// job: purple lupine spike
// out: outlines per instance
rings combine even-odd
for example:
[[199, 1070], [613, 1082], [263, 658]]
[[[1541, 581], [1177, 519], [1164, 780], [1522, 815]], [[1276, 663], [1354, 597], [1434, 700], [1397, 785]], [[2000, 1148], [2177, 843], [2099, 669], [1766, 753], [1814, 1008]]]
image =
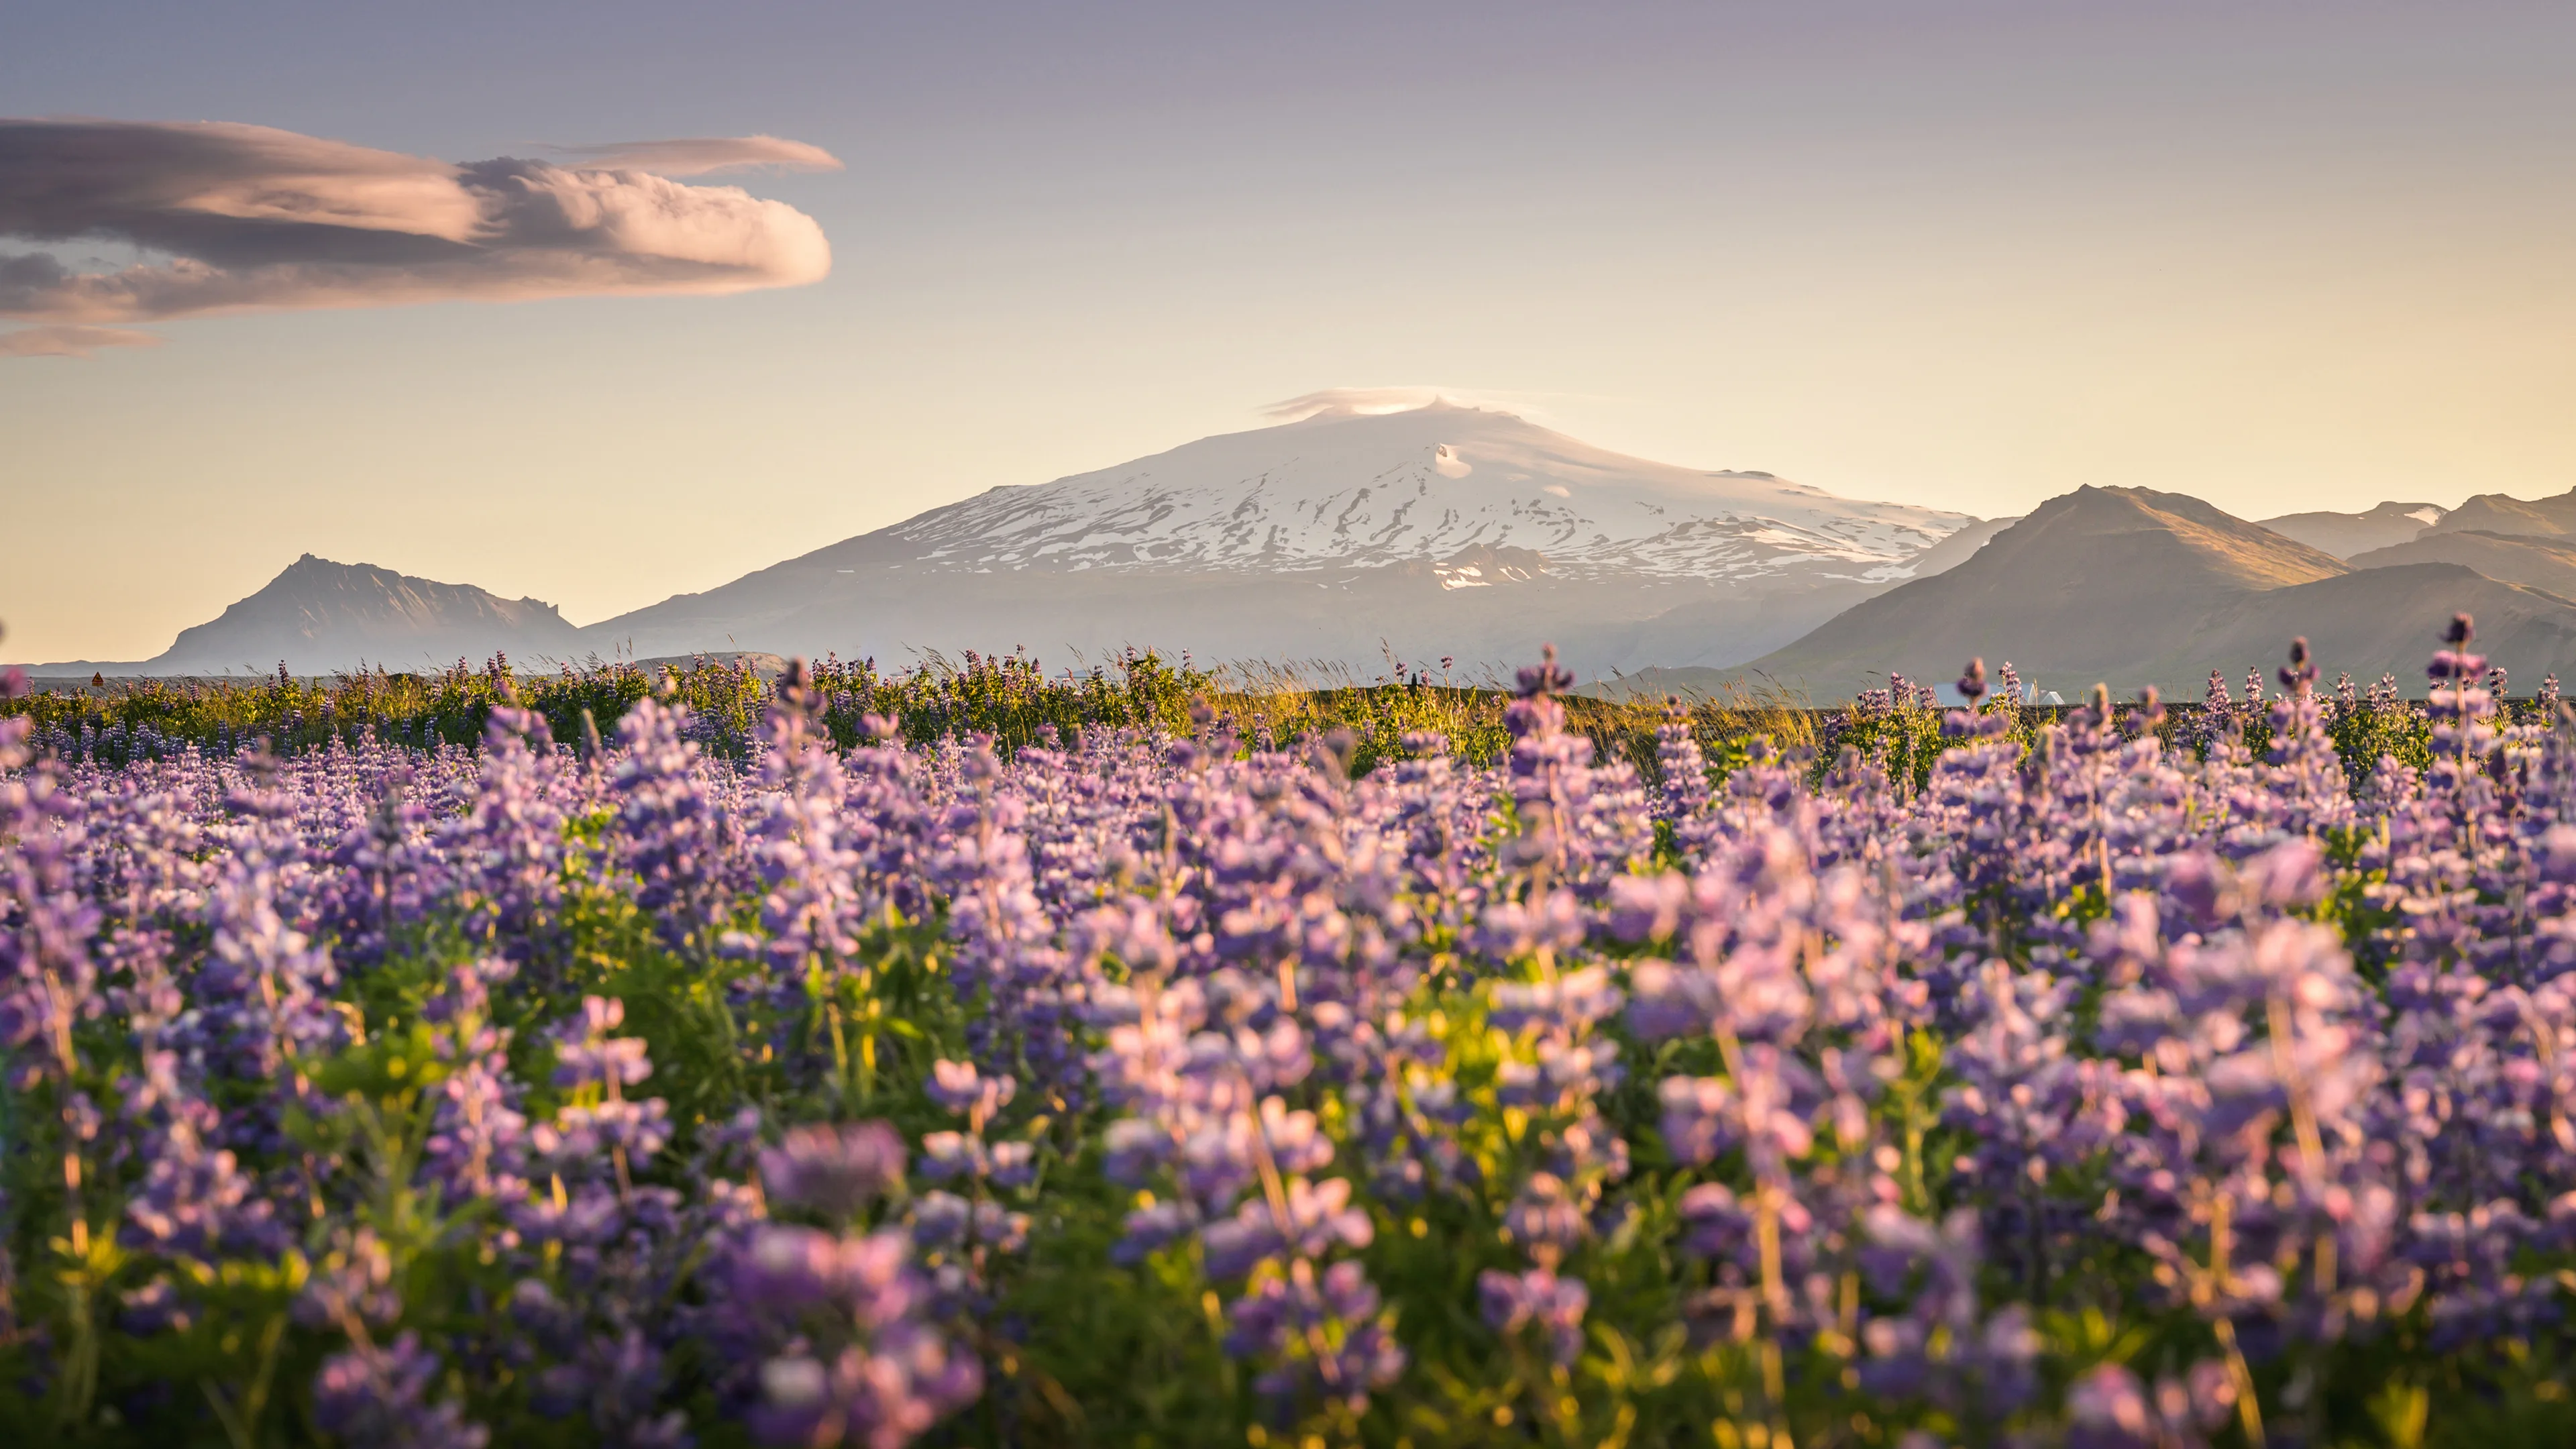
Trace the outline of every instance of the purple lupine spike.
[[440, 1369], [439, 1359], [421, 1347], [417, 1333], [406, 1331], [382, 1347], [362, 1344], [325, 1360], [313, 1385], [314, 1421], [319, 1427], [350, 1442], [399, 1446], [403, 1449], [479, 1449], [489, 1442], [489, 1429], [464, 1419], [460, 1407], [452, 1401], [431, 1402], [429, 1396]]

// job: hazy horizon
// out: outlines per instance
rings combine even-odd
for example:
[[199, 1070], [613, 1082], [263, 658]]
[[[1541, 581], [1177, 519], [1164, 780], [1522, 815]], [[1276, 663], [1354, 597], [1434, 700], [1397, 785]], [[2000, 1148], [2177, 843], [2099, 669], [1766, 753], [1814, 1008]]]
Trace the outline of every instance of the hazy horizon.
[[[434, 33], [399, 15], [298, 3], [0, 15], [0, 108], [51, 121], [0, 144], [0, 324], [0, 504], [20, 545], [0, 574], [0, 656], [144, 660], [305, 553], [550, 601], [584, 625], [1005, 484], [1033, 484], [1257, 426], [1269, 404], [1330, 387], [1430, 386], [1507, 403], [1601, 448], [1694, 468], [1762, 469], [1842, 495], [2002, 516], [2089, 482], [2191, 493], [2244, 518], [2576, 486], [2576, 202], [2563, 181], [2576, 154], [2576, 10], [2540, 4], [2088, 7], [1877, 3], [1800, 6], [1092, 6], [442, 7]], [[91, 180], [113, 169], [64, 143], [66, 118], [273, 128], [239, 143], [437, 183], [374, 206], [471, 257], [380, 268], [232, 240], [242, 269], [315, 281], [137, 300], [8, 261], [49, 254], [78, 281], [190, 254], [173, 214], [257, 223], [264, 192], [211, 189], [201, 162], [136, 161], [189, 184], [94, 226], [8, 178], [50, 164]], [[445, 162], [491, 198], [618, 166], [731, 219], [721, 255], [663, 238], [565, 263], [551, 214], [455, 221]]]

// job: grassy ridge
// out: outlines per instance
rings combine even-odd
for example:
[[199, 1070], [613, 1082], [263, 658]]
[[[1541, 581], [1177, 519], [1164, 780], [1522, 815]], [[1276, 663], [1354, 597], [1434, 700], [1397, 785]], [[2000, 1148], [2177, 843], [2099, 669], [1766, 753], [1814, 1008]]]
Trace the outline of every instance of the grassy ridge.
[[[1185, 733], [1201, 700], [1250, 748], [1291, 748], [1347, 731], [1348, 767], [1356, 775], [1412, 753], [1405, 736], [1436, 732], [1467, 763], [1496, 763], [1509, 748], [1502, 715], [1511, 695], [1496, 682], [1441, 683], [1423, 674], [1366, 682], [1269, 666], [1207, 668], [1134, 651], [1097, 668], [1050, 674], [1028, 656], [973, 654], [886, 673], [869, 661], [824, 660], [813, 667], [825, 725], [845, 749], [870, 736], [872, 715], [915, 745], [987, 735], [1002, 752], [1105, 728]], [[684, 666], [615, 664], [523, 674], [498, 655], [478, 668], [464, 664], [433, 674], [354, 673], [314, 679], [277, 675], [251, 680], [118, 680], [0, 700], [0, 715], [32, 715], [37, 748], [115, 763], [176, 753], [189, 746], [227, 754], [263, 738], [281, 755], [366, 739], [415, 748], [473, 745], [492, 707], [511, 697], [544, 716], [558, 741], [578, 742], [587, 722], [605, 737], [634, 703], [655, 694], [690, 706], [703, 747], [737, 758], [746, 751], [771, 697], [770, 679], [749, 659], [700, 658]], [[1757, 739], [1811, 756], [1819, 773], [1847, 745], [1920, 782], [1946, 742], [1937, 709], [1839, 704], [1821, 707], [1786, 694], [1739, 691], [1718, 699], [1567, 698], [1568, 728], [1592, 739], [1598, 760], [1623, 759], [1656, 780], [1658, 728], [1683, 720], [1719, 775], [1742, 762]], [[2334, 709], [2329, 728], [2357, 785], [2383, 753], [2420, 768], [2428, 758], [2429, 727], [2418, 706], [2403, 702]], [[2271, 728], [2264, 710], [2239, 704], [2221, 718], [2195, 705], [2173, 706], [2156, 727], [2167, 742], [2204, 752], [2231, 719], [2252, 751], [2267, 747]], [[1988, 705], [2014, 713], [2013, 735], [2031, 744], [2064, 707]], [[2507, 718], [2538, 717], [2545, 701], [2500, 701]], [[2139, 727], [2134, 707], [2121, 707], [2129, 728]]]

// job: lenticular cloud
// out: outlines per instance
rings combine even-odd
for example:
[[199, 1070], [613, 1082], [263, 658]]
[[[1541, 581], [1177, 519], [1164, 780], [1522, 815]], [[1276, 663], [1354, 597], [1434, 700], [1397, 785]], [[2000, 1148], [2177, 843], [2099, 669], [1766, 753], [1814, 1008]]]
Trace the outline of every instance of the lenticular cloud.
[[687, 174], [752, 165], [822, 170], [839, 164], [819, 148], [768, 138], [657, 142], [599, 148], [595, 165], [504, 158], [459, 164], [241, 124], [0, 120], [0, 236], [37, 244], [103, 240], [139, 247], [150, 259], [115, 270], [75, 270], [48, 250], [0, 251], [0, 316], [51, 324], [110, 324], [251, 311], [612, 294], [708, 294], [807, 284], [828, 275], [830, 246], [811, 216], [732, 186], [686, 185], [656, 170]]

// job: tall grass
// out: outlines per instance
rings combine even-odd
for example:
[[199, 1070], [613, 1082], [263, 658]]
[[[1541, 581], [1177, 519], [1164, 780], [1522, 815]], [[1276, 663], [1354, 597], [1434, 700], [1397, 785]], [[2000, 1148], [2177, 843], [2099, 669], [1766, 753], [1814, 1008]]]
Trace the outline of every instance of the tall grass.
[[[1050, 671], [1025, 653], [932, 655], [901, 671], [829, 657], [812, 666], [824, 726], [846, 748], [890, 725], [910, 744], [988, 736], [999, 751], [1073, 740], [1083, 730], [1189, 733], [1202, 706], [1248, 750], [1296, 750], [1331, 739], [1353, 774], [1420, 753], [1434, 734], [1462, 761], [1485, 766], [1506, 757], [1509, 680], [1391, 669], [1366, 677], [1333, 662], [1242, 661], [1212, 666], [1133, 649], [1106, 661]], [[197, 750], [228, 754], [262, 740], [281, 756], [367, 739], [415, 748], [472, 745], [492, 707], [511, 698], [543, 715], [558, 741], [612, 735], [621, 716], [649, 694], [689, 706], [702, 747], [736, 758], [746, 753], [772, 693], [765, 656], [699, 657], [682, 664], [603, 662], [523, 673], [501, 655], [431, 673], [354, 672], [330, 677], [105, 681], [0, 701], [0, 713], [33, 716], [32, 746], [61, 756], [118, 763]], [[1651, 782], [1658, 777], [1657, 730], [1683, 721], [1718, 777], [1733, 772], [1761, 740], [1822, 773], [1847, 749], [1918, 785], [1945, 748], [1940, 709], [1818, 703], [1780, 682], [1757, 678], [1687, 698], [1656, 698], [1633, 690], [1567, 697], [1568, 728], [1592, 740], [1598, 761], [1626, 760]], [[2329, 728], [2356, 784], [2386, 755], [2420, 768], [2429, 760], [2430, 726], [2417, 705], [2387, 700], [2329, 710]], [[2270, 744], [2266, 711], [2241, 703], [2223, 711], [2176, 705], [2157, 726], [2166, 743], [2202, 753], [2229, 730], [2257, 755]], [[1988, 702], [2012, 716], [2011, 735], [2030, 745], [2066, 708]], [[2507, 719], [2539, 716], [2543, 702], [2500, 701]], [[2125, 728], [2139, 728], [2134, 706], [2121, 706]]]

